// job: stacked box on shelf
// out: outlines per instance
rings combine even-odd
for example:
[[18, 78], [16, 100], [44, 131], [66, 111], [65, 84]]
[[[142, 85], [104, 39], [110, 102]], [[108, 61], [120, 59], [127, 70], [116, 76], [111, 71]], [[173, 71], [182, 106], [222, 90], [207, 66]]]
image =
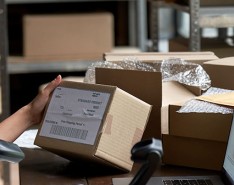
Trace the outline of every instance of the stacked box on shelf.
[[56, 14], [24, 15], [23, 20], [23, 39], [24, 57], [32, 59], [55, 59], [63, 59], [70, 60], [68, 59], [91, 60], [101, 60], [104, 52], [107, 52], [112, 50], [114, 43], [113, 14], [106, 12], [101, 13], [88, 13], [66, 14]]

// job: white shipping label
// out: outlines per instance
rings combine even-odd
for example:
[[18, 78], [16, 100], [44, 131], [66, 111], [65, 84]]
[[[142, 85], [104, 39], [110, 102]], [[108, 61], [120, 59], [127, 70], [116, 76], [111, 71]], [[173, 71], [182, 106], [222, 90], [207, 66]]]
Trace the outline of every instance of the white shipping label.
[[40, 133], [41, 136], [49, 137], [58, 139], [80, 143], [93, 145], [95, 141], [104, 113], [106, 109], [107, 104], [109, 100], [110, 94], [106, 93], [88, 90], [72, 89], [63, 87], [59, 87], [55, 89], [53, 94], [46, 113]]

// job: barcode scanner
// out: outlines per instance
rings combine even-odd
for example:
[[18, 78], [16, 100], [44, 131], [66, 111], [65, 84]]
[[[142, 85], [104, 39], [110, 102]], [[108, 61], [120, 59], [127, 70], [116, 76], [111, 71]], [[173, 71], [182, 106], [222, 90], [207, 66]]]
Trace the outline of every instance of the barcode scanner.
[[25, 156], [23, 152], [18, 145], [17, 145], [13, 143], [1, 140], [0, 141], [0, 161], [4, 161], [17, 163], [24, 159], [24, 155]]
[[162, 150], [162, 146], [161, 141], [154, 138], [147, 140], [143, 140], [137, 143], [132, 147], [131, 154], [132, 155], [131, 158], [132, 161], [137, 162], [143, 163], [143, 164], [130, 183], [130, 185], [146, 185], [146, 184], [154, 172], [157, 167], [161, 164]]

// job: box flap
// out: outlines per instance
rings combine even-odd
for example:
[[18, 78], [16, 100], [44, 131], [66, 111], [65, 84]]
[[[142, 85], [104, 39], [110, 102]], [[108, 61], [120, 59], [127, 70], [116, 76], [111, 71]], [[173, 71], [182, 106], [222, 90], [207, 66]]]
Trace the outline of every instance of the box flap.
[[169, 82], [164, 82], [162, 85], [162, 97], [161, 120], [162, 127], [161, 129], [164, 134], [168, 133], [169, 121], [168, 115], [169, 116], [168, 112], [168, 108], [169, 104], [173, 104], [179, 102], [185, 102], [197, 96], [194, 94], [181, 84], [179, 82], [171, 81]]
[[162, 78], [160, 72], [149, 72], [145, 71], [127, 70], [116, 69], [100, 68], [96, 68], [95, 71], [96, 83], [101, 84], [114, 85], [140, 99], [152, 105], [152, 109], [148, 124], [144, 134], [143, 138], [153, 138], [151, 137], [161, 138], [161, 126], [160, 122], [161, 118], [161, 114], [160, 111], [162, 103]]
[[212, 61], [206, 62], [203, 65], [203, 67], [210, 77], [212, 86], [221, 88], [226, 89], [234, 90], [234, 82], [233, 84], [234, 75], [233, 71], [234, 69], [234, 62], [233, 64], [234, 57], [226, 57], [228, 58], [224, 58]]
[[141, 140], [144, 131], [150, 114], [151, 107], [152, 106], [148, 104], [124, 91], [118, 88], [115, 93], [107, 116], [104, 125], [102, 135], [99, 142], [96, 153], [95, 155], [102, 159], [107, 160], [116, 164], [125, 169], [131, 170], [133, 163], [131, 156], [130, 151], [133, 145]]
[[162, 106], [166, 106], [170, 104], [172, 104], [178, 102], [185, 102], [195, 97], [197, 97], [183, 85], [178, 82], [174, 81], [169, 81], [171, 82], [163, 82], [162, 85]]

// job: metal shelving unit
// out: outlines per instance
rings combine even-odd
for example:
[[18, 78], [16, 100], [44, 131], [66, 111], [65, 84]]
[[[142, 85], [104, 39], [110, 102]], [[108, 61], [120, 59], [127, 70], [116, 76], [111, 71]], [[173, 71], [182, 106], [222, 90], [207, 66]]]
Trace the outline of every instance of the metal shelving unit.
[[1, 108], [0, 121], [6, 118], [9, 114], [9, 83], [7, 69], [7, 63], [6, 61], [8, 53], [8, 49], [7, 37], [7, 31], [6, 27], [7, 23], [6, 14], [7, 14], [6, 7], [4, 0], [0, 0], [0, 75], [1, 99], [0, 98]]
[[69, 72], [86, 71], [88, 67], [89, 66], [94, 62], [92, 61], [55, 61], [51, 62], [41, 61], [35, 61], [27, 62], [23, 61], [13, 62], [9, 60], [8, 63], [8, 73], [11, 74], [20, 74], [35, 73], [39, 73], [58, 72]]
[[[58, 3], [81, 2], [79, 3], [86, 2], [90, 2], [90, 3], [94, 2], [117, 1], [128, 1], [129, 3], [128, 11], [129, 13], [128, 17], [130, 25], [128, 25], [129, 29], [129, 40], [130, 46], [136, 46], [142, 51], [147, 51], [148, 47], [147, 45], [148, 41], [147, 33], [147, 5], [145, 0], [6, 0], [6, 4], [10, 4], [41, 3]], [[58, 71], [58, 72], [62, 71], [66, 72], [71, 71], [85, 71], [91, 63], [90, 61], [76, 61], [66, 62], [68, 61], [61, 62], [61, 61], [50, 63], [33, 61], [29, 62], [21, 61], [23, 62], [8, 62], [8, 67], [9, 65], [8, 72], [11, 74], [23, 73], [46, 72]]]
[[[7, 15], [5, 2], [4, 0], [0, 0], [0, 111], [0, 122], [8, 116], [10, 111], [9, 104], [9, 86], [7, 68], [7, 64], [6, 60], [8, 51], [7, 42], [7, 35], [6, 24], [7, 26], [6, 17], [6, 13]], [[6, 184], [9, 183], [10, 178], [9, 177], [9, 163], [2, 161], [0, 164], [1, 171], [0, 175], [2, 175], [2, 176], [1, 180], [5, 181], [2, 183]]]
[[[189, 4], [188, 6], [184, 5], [181, 5], [173, 3], [167, 3], [163, 1], [158, 1], [152, 0], [150, 1], [151, 9], [150, 14], [151, 20], [150, 24], [151, 30], [150, 28], [151, 37], [153, 44], [152, 50], [154, 51], [158, 51], [159, 30], [158, 25], [158, 12], [159, 8], [164, 7], [170, 7], [176, 10], [177, 11], [187, 12], [189, 15], [190, 19], [190, 23], [189, 27], [190, 31], [189, 48], [190, 51], [200, 51], [201, 49], [201, 41], [200, 28], [212, 27], [219, 28], [222, 30], [229, 27], [234, 27], [234, 7], [226, 6], [219, 7], [215, 6], [200, 6], [200, 0], [189, 0]], [[212, 25], [209, 23], [213, 20], [219, 16], [222, 16], [222, 18], [216, 21], [216, 23]], [[225, 19], [223, 18], [229, 18], [229, 22], [225, 24], [223, 20]], [[202, 20], [207, 20], [205, 21]]]
[[148, 47], [147, 45], [148, 41], [147, 34], [147, 1], [145, 0], [6, 0], [6, 4], [24, 4], [31, 3], [29, 4], [35, 3], [33, 4], [40, 3], [61, 3], [78, 2], [82, 3], [83, 2], [90, 2], [90, 3], [94, 2], [121, 1], [125, 1], [129, 2], [129, 6], [128, 9], [129, 13], [129, 17], [128, 18], [130, 23], [129, 26], [129, 35], [130, 41], [129, 41], [131, 46], [136, 46], [137, 44], [141, 51], [147, 51]]

